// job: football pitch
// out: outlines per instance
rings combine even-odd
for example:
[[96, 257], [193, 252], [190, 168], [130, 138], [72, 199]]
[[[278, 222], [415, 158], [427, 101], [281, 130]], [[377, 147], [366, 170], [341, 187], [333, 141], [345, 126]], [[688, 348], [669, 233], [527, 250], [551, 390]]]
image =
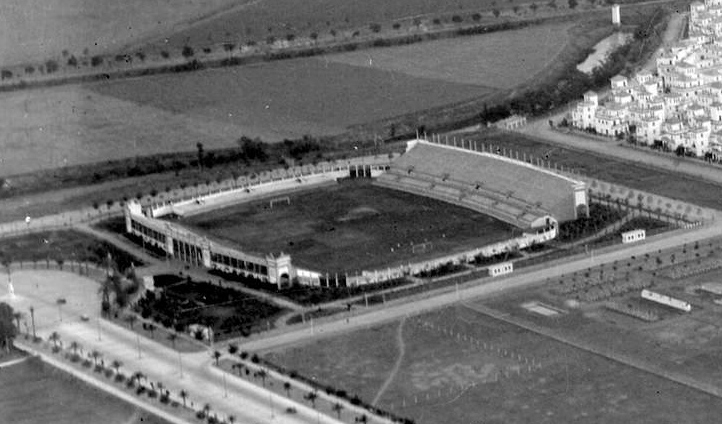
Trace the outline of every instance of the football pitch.
[[263, 254], [284, 252], [291, 254], [295, 265], [322, 272], [345, 272], [351, 275], [357, 272], [404, 264], [471, 249], [520, 234], [520, 230], [496, 219], [467, 209], [432, 199], [374, 186], [368, 181], [356, 180], [290, 194], [290, 203], [276, 201], [271, 209], [269, 200], [246, 203], [182, 219], [181, 224], [194, 228], [211, 237], [236, 246], [245, 251]]

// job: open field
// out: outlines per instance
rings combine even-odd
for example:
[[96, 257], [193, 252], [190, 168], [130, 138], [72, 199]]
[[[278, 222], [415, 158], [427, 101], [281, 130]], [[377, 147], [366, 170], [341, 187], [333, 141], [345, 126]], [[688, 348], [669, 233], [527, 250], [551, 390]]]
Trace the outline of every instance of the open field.
[[358, 124], [490, 94], [493, 90], [485, 87], [414, 77], [384, 70], [340, 64], [321, 58], [289, 60], [179, 74], [172, 74], [94, 84], [87, 86], [97, 93], [187, 116], [230, 123], [242, 129], [238, 134], [253, 135], [275, 133], [269, 141], [299, 137], [305, 134], [320, 135], [341, 133], [349, 125]]
[[[291, 254], [296, 264], [313, 270], [351, 273], [373, 267], [391, 266], [473, 248], [511, 237], [513, 226], [470, 210], [436, 200], [373, 186], [363, 181], [350, 181], [336, 185], [302, 192], [290, 195], [291, 205], [278, 204], [268, 210], [268, 201], [243, 204], [187, 218], [180, 223], [201, 230], [214, 237], [240, 245], [244, 249], [264, 253], [284, 251]], [[432, 248], [424, 252], [413, 253], [410, 243], [420, 244], [426, 241], [432, 242]]]
[[481, 36], [446, 39], [408, 45], [329, 55], [328, 59], [334, 62], [377, 69], [399, 72], [418, 77], [435, 79], [464, 84], [480, 85], [503, 89], [511, 88], [528, 81], [550, 64], [565, 47], [571, 23], [533, 26], [518, 30], [496, 32]]
[[37, 266], [41, 268], [49, 263], [55, 266], [58, 261], [76, 261], [80, 262], [87, 261], [100, 265], [106, 258], [110, 254], [119, 270], [124, 271], [133, 265], [142, 266], [143, 262], [131, 254], [121, 250], [115, 246], [78, 231], [64, 230], [66, 231], [46, 231], [8, 238], [0, 239], [0, 260], [11, 262], [16, 261], [37, 262]]
[[[408, 53], [395, 63], [403, 73], [362, 62], [357, 66], [336, 62], [344, 59], [344, 55], [291, 60], [178, 74], [170, 74], [100, 83], [0, 93], [0, 106], [5, 111], [0, 118], [0, 176], [53, 168], [159, 153], [194, 150], [196, 142], [202, 142], [206, 149], [229, 147], [242, 135], [273, 141], [310, 135], [329, 135], [343, 133], [348, 127], [471, 100], [479, 102], [499, 91], [493, 85], [508, 87], [510, 83], [499, 82], [514, 70], [515, 82], [520, 83], [554, 65], [545, 67], [568, 38], [565, 23], [408, 46]], [[520, 66], [509, 66], [507, 59], [517, 64], [514, 54], [537, 52]], [[366, 54], [389, 55], [392, 49], [366, 50]], [[424, 64], [423, 71], [411, 72], [416, 63]], [[498, 54], [502, 44], [512, 55]], [[411, 60], [417, 50], [424, 61]], [[385, 129], [378, 136], [388, 136]], [[448, 47], [437, 48], [436, 42]], [[459, 48], [446, 48], [458, 44]]]
[[[574, 150], [531, 139], [521, 134], [491, 133], [484, 133], [474, 136], [464, 135], [464, 139], [475, 140], [479, 143], [498, 145], [508, 150], [518, 151], [521, 158], [523, 153], [562, 165], [566, 168], [573, 168], [583, 175], [672, 198], [715, 209], [722, 209], [722, 186], [706, 181], [684, 175], [646, 166], [642, 163], [625, 161], [580, 150]], [[670, 163], [680, 162], [678, 158], [670, 156]]]
[[3, 112], [0, 117], [0, 176], [4, 176], [46, 169], [138, 156], [178, 151], [193, 151], [197, 142], [203, 142], [207, 149], [229, 147], [242, 135], [242, 130], [226, 120], [217, 121], [208, 116], [179, 115], [175, 111], [140, 104], [102, 95], [77, 85], [15, 92], [0, 93], [0, 102]]
[[107, 51], [154, 34], [159, 35], [173, 30], [182, 22], [195, 19], [217, 9], [239, 2], [238, 0], [162, 0], [158, 1], [132, 0], [122, 2], [75, 0], [46, 0], [42, 2], [28, 2], [20, 0], [4, 0], [0, 5], [0, 64], [4, 65], [46, 60], [55, 57], [60, 57], [63, 50], [79, 56], [86, 47], [91, 54]]
[[318, 381], [346, 390], [350, 396], [357, 393], [365, 401], [377, 400], [378, 406], [412, 418], [420, 424], [444, 422], [465, 423], [529, 423], [587, 422], [604, 423], [632, 422], [639, 423], [706, 423], [722, 411], [722, 400], [552, 340], [485, 316], [465, 307], [460, 306], [308, 344], [268, 354], [266, 358]]
[[185, 29], [179, 30], [156, 41], [153, 45], [179, 48], [187, 44], [198, 46], [202, 46], [251, 40], [262, 41], [269, 35], [281, 37], [291, 34], [308, 37], [312, 33], [324, 34], [332, 30], [340, 30], [363, 27], [373, 23], [377, 23], [388, 29], [393, 21], [406, 20], [416, 17], [434, 17], [448, 15], [457, 15], [466, 21], [471, 21], [471, 15], [478, 11], [490, 11], [496, 8], [508, 8], [529, 3], [523, 0], [511, 0], [503, 5], [498, 5], [494, 0], [457, 0], [446, 2], [434, 2], [426, 0], [402, 0], [391, 2], [380, 0], [357, 2], [350, 0], [312, 0], [304, 2], [304, 7], [300, 7], [292, 0], [267, 0], [247, 2], [235, 10], [195, 24]]
[[31, 358], [25, 362], [0, 370], [0, 410], [2, 414], [1, 421], [16, 424], [56, 423], [61, 424], [90, 423], [127, 424], [135, 423], [156, 424], [164, 424], [165, 421], [138, 409], [110, 395], [88, 386], [84, 383], [36, 358]]

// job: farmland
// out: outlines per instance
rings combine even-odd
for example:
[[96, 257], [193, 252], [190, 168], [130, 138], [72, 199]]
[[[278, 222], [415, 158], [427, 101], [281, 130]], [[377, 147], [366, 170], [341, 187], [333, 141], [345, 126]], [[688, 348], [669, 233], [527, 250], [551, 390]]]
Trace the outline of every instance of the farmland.
[[403, 416], [407, 416], [422, 424], [444, 422], [470, 423], [482, 421], [492, 423], [526, 423], [587, 422], [606, 423], [629, 422], [643, 423], [676, 422], [705, 423], [722, 410], [719, 399], [538, 335], [478, 313], [463, 305], [320, 341], [267, 354], [266, 358], [318, 381], [345, 390], [352, 396], [356, 393], [364, 400]]
[[347, 126], [367, 122], [485, 95], [491, 92], [490, 88], [415, 77], [377, 69], [340, 64], [320, 58], [290, 60], [239, 67], [207, 70], [193, 73], [157, 76], [90, 85], [95, 92], [178, 114], [234, 124], [240, 129], [238, 134], [263, 135], [272, 132], [269, 141], [298, 137], [305, 134], [324, 135], [343, 132]]
[[426, 0], [403, 0], [391, 2], [380, 0], [357, 2], [350, 0], [311, 0], [304, 3], [304, 7], [299, 8], [293, 0], [268, 0], [247, 2], [231, 11], [197, 23], [159, 39], [150, 45], [165, 48], [180, 48], [185, 45], [204, 46], [251, 40], [262, 41], [268, 36], [284, 37], [288, 34], [299, 36], [308, 36], [313, 32], [323, 35], [333, 30], [337, 31], [365, 27], [372, 23], [380, 24], [384, 28], [391, 27], [391, 22], [421, 17], [431, 18], [444, 16], [446, 20], [456, 15], [467, 21], [471, 21], [471, 15], [476, 12], [489, 12], [493, 9], [525, 4], [525, 0], [512, 0], [503, 6], [497, 6], [497, 2], [490, 0], [456, 0], [448, 2], [434, 2]]
[[179, 115], [172, 112], [97, 94], [78, 86], [66, 86], [55, 88], [6, 93], [0, 93], [0, 102], [3, 112], [0, 116], [0, 176], [5, 176], [45, 169], [172, 151], [193, 151], [197, 142], [201, 141], [209, 148], [229, 147], [242, 131], [230, 123], [213, 121], [207, 117], [200, 119], [191, 115]]
[[435, 79], [464, 84], [478, 85], [504, 89], [513, 87], [526, 82], [547, 66], [565, 47], [568, 35], [567, 31], [572, 26], [568, 23], [534, 26], [518, 30], [497, 32], [479, 37], [464, 37], [456, 39], [446, 39], [416, 44], [330, 55], [328, 59], [335, 62], [399, 72], [418, 77]]
[[[297, 193], [290, 196], [290, 205], [279, 204], [268, 210], [268, 202], [256, 202], [234, 206], [187, 218], [182, 223], [199, 229], [211, 235], [261, 253], [280, 252], [290, 253], [298, 265], [321, 271], [352, 272], [373, 267], [381, 268], [400, 264], [473, 248], [511, 237], [512, 227], [493, 218], [447, 203], [392, 190], [373, 186], [365, 182], [345, 182], [340, 184]], [[410, 243], [420, 244], [426, 241], [432, 242], [432, 247], [424, 252], [413, 252]]]
[[0, 6], [0, 64], [4, 65], [31, 62], [38, 62], [55, 57], [60, 57], [63, 50], [78, 56], [86, 48], [93, 54], [115, 49], [126, 43], [155, 34], [163, 34], [176, 28], [180, 23], [201, 17], [212, 11], [239, 2], [235, 0], [187, 0], [177, 1], [163, 0], [159, 1], [131, 0], [122, 2], [74, 0], [46, 0], [42, 2], [28, 2], [20, 0], [3, 0]]
[[[500, 91], [495, 86], [505, 86], [499, 79], [514, 68], [516, 82], [522, 82], [541, 71], [567, 38], [566, 26], [559, 24], [458, 39], [458, 48], [450, 49], [452, 39], [406, 47], [411, 50], [393, 64], [399, 71], [387, 69], [391, 64], [369, 66], [366, 62], [352, 65], [341, 63], [354, 57], [343, 55], [289, 60], [245, 66], [53, 88], [0, 94], [0, 104], [6, 112], [0, 118], [0, 177], [38, 170], [174, 151], [193, 151], [197, 142], [202, 142], [206, 149], [229, 147], [242, 135], [274, 141], [306, 135], [326, 135], [343, 133], [348, 127], [451, 104], [473, 100], [479, 102]], [[522, 66], [507, 66], [505, 60], [491, 61], [491, 57], [501, 57], [501, 38], [509, 52], [545, 52], [527, 58]], [[412, 56], [418, 51], [423, 57], [424, 71], [414, 75]], [[386, 57], [395, 50], [376, 49], [366, 53]]]
[[0, 411], [2, 411], [2, 421], [17, 424], [31, 424], [45, 422], [61, 424], [89, 423], [126, 424], [137, 423], [164, 424], [164, 421], [132, 406], [112, 396], [93, 388], [63, 372], [55, 369], [36, 358], [31, 358], [25, 362], [0, 370]]

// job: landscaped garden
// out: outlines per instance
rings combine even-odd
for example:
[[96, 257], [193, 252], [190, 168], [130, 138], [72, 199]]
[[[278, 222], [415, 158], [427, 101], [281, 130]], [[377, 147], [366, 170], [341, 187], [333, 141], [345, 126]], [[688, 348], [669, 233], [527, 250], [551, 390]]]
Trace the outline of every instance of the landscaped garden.
[[150, 318], [162, 326], [182, 332], [195, 328], [192, 335], [201, 341], [207, 337], [203, 329], [209, 327], [213, 329], [213, 335], [215, 340], [246, 336], [254, 332], [271, 329], [276, 318], [283, 313], [284, 309], [240, 291], [207, 282], [199, 282], [186, 278], [164, 275], [157, 279], [156, 292], [148, 291], [137, 303], [135, 309], [144, 318]]

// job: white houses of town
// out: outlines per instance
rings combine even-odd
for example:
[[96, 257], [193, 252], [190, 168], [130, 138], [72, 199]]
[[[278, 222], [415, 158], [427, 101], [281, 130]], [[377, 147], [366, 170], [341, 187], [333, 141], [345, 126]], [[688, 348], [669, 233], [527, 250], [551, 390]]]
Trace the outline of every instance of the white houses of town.
[[572, 126], [609, 136], [620, 136], [633, 135], [640, 142], [648, 144], [660, 144], [672, 150], [682, 146], [687, 152], [702, 156], [708, 153], [717, 158], [722, 158], [722, 0], [695, 1], [690, 5], [689, 37], [662, 50], [656, 60], [656, 72], [644, 70], [631, 77], [617, 76], [611, 79], [610, 92], [602, 98], [598, 93], [588, 91], [572, 111]]

